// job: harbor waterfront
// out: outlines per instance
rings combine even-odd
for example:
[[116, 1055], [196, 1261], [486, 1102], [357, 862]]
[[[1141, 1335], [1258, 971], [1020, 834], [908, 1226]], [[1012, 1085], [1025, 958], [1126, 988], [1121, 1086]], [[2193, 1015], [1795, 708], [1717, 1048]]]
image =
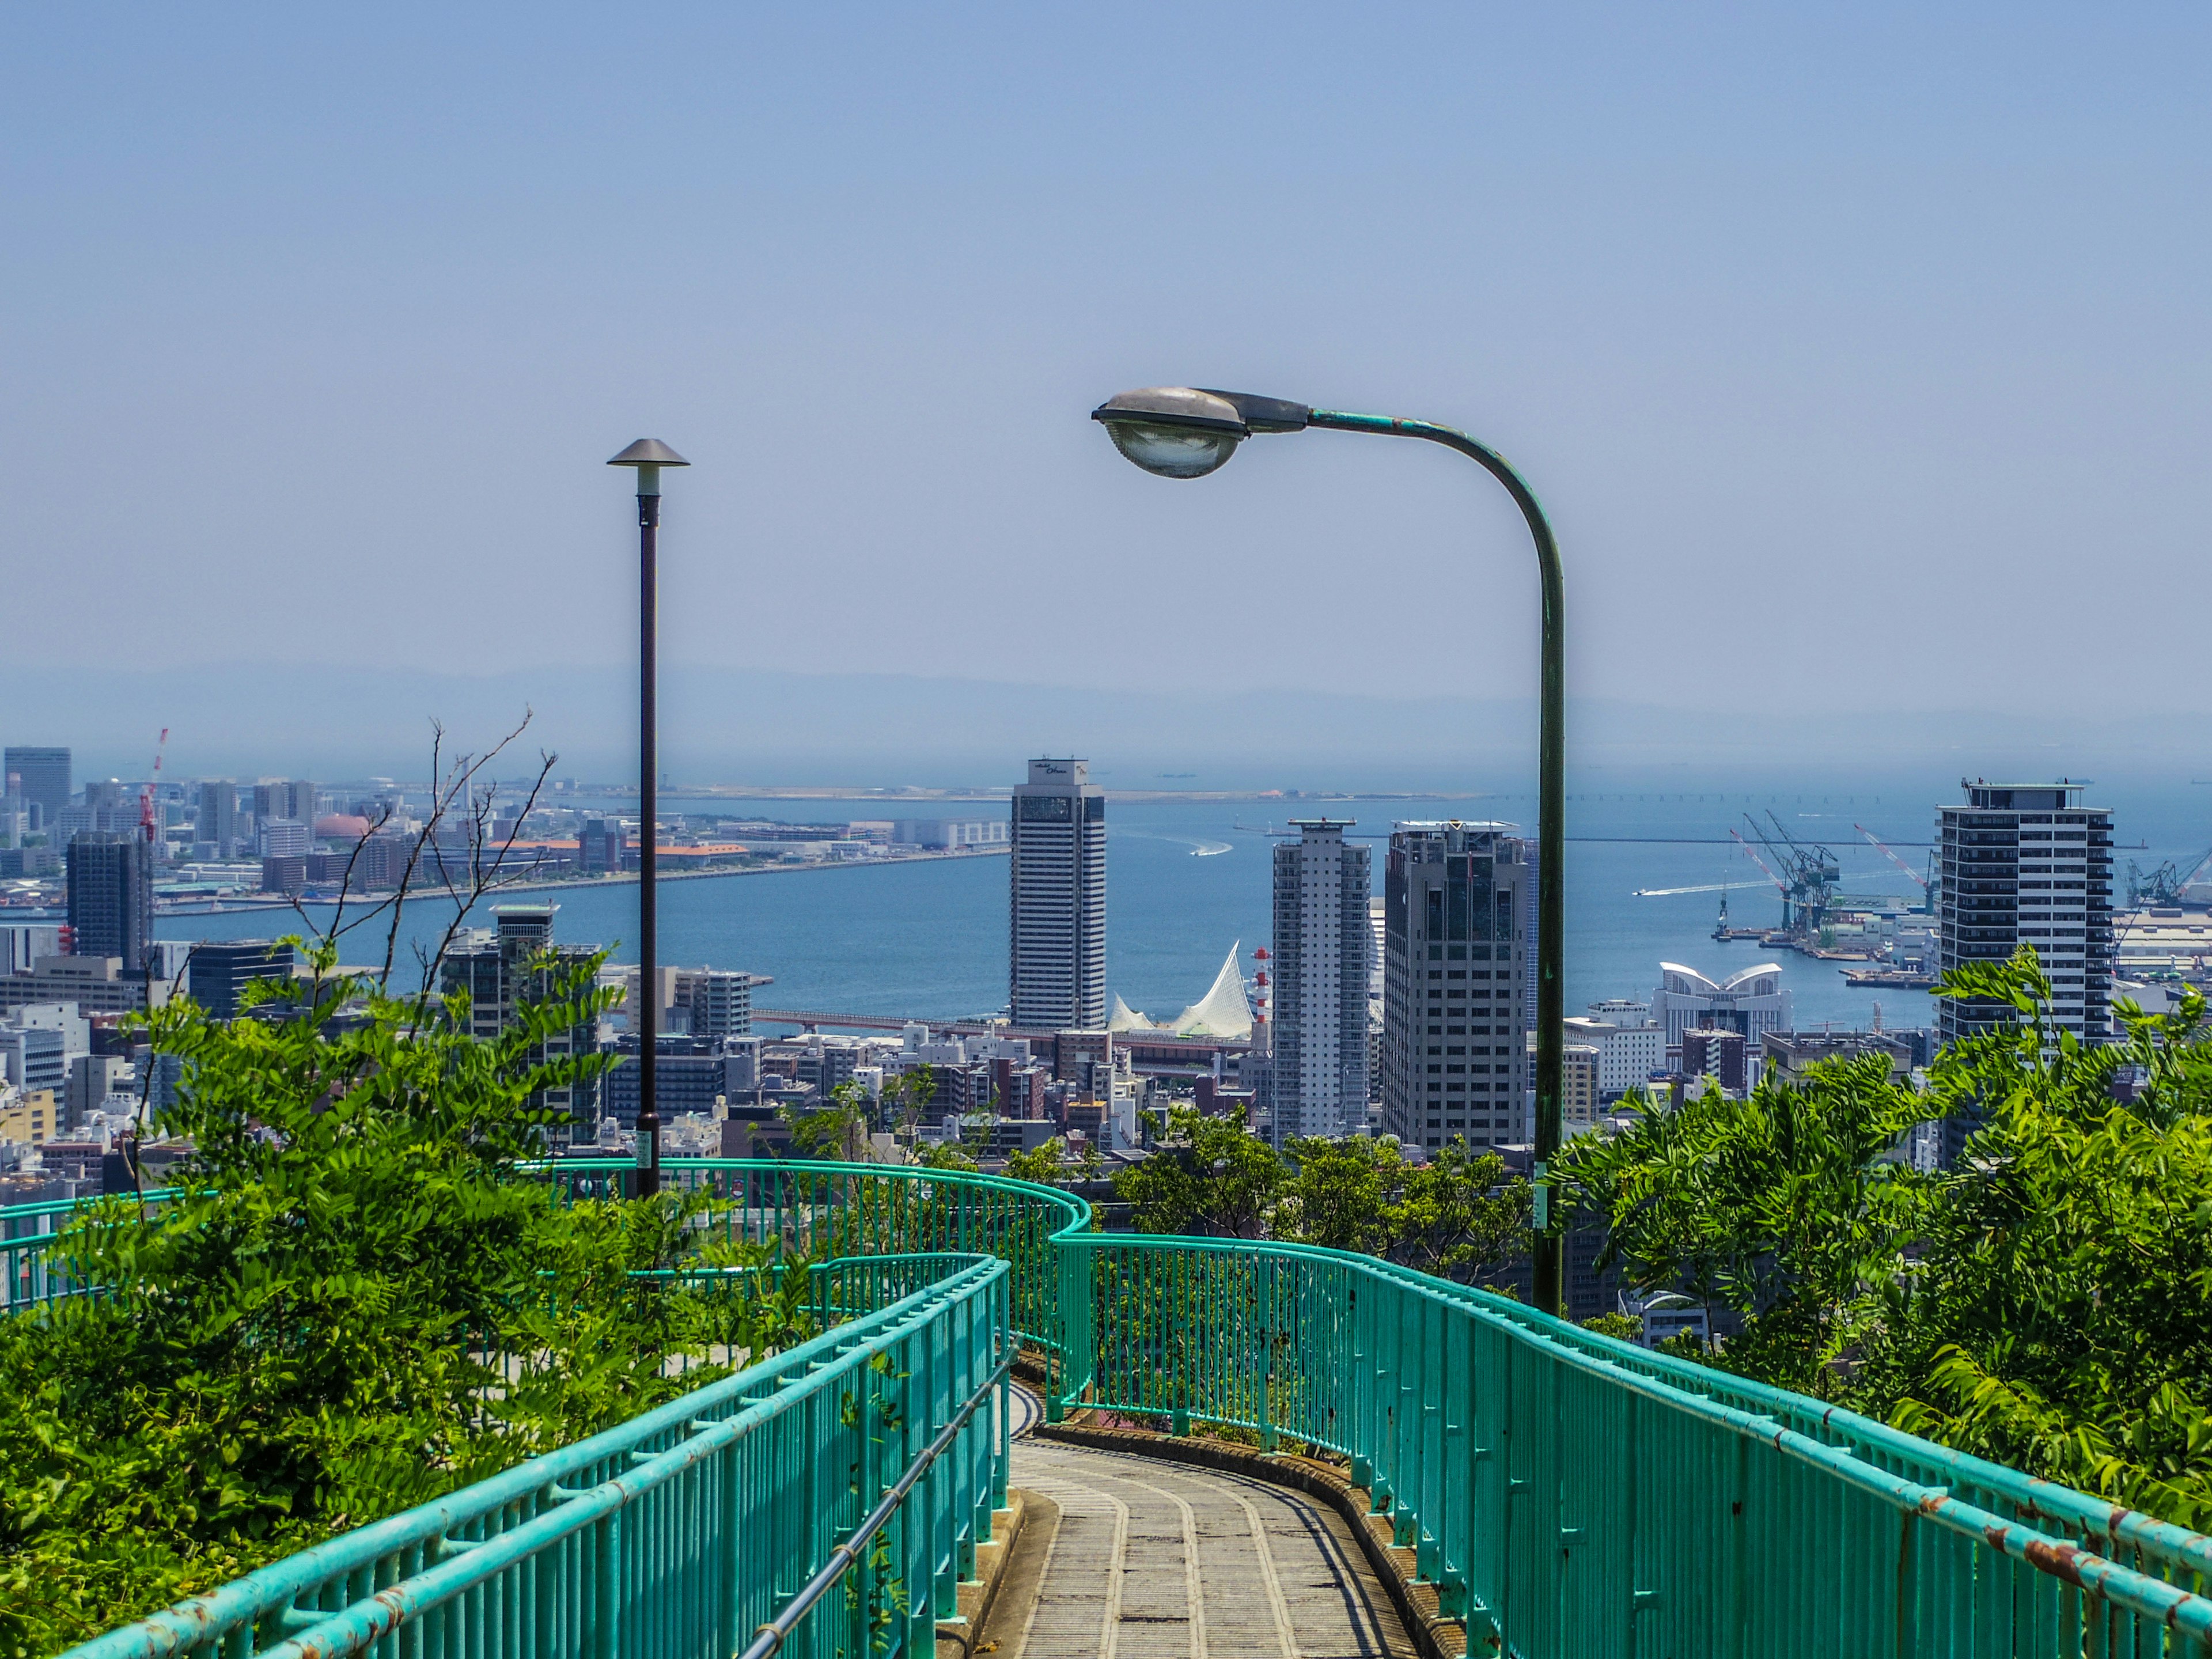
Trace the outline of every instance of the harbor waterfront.
[[[1719, 979], [1763, 960], [1779, 962], [1800, 1029], [1863, 1029], [1878, 1003], [1887, 1027], [1932, 1024], [1931, 998], [1917, 989], [1848, 985], [1843, 969], [1863, 964], [1812, 958], [1751, 939], [1712, 939], [1722, 896], [1736, 927], [1772, 927], [1780, 919], [1778, 895], [1728, 837], [1746, 812], [1773, 811], [1800, 837], [1820, 837], [1839, 855], [1846, 890], [1917, 896], [1917, 888], [1853, 830], [1863, 823], [1917, 868], [1923, 865], [1936, 800], [1951, 798], [1940, 777], [1846, 782], [1828, 792], [1792, 787], [1574, 792], [1568, 872], [1566, 992], [1571, 1012], [1599, 998], [1650, 995], [1663, 961], [1680, 962]], [[996, 857], [841, 865], [793, 872], [793, 878], [705, 878], [672, 881], [661, 908], [665, 961], [772, 975], [766, 1005], [948, 1019], [995, 1012], [1006, 997], [1006, 862]], [[1269, 835], [1291, 817], [1320, 811], [1358, 821], [1353, 836], [1386, 836], [1394, 821], [1531, 818], [1532, 795], [1114, 802], [1109, 814], [1108, 988], [1136, 1009], [1175, 1010], [1200, 994], [1232, 942], [1246, 958], [1270, 937]], [[2110, 791], [2121, 854], [2148, 863], [2201, 854], [2206, 792], [2170, 786]], [[605, 944], [617, 962], [633, 960], [638, 910], [635, 883], [561, 883], [528, 896], [560, 904], [557, 934], [564, 942]], [[171, 939], [264, 937], [300, 928], [290, 911], [258, 909], [161, 917], [156, 933]], [[668, 811], [723, 811], [798, 823], [826, 817], [820, 798], [733, 802], [670, 796]], [[444, 929], [451, 907], [428, 896], [410, 903], [398, 960]], [[348, 936], [349, 963], [380, 962], [385, 938], [380, 918]], [[1003, 814], [1003, 799], [957, 809], [980, 817]], [[324, 926], [328, 908], [308, 906], [308, 917]]]
[[[1839, 855], [1844, 890], [1917, 897], [1919, 890], [1853, 829], [1863, 823], [1917, 870], [1925, 864], [1936, 802], [1955, 798], [1957, 781], [1937, 775], [1815, 784], [1733, 780], [1727, 789], [1574, 788], [1568, 869], [1566, 993], [1571, 1013], [1599, 998], [1650, 996], [1663, 960], [1679, 962], [1718, 979], [1761, 961], [1778, 961], [1801, 1029], [1863, 1029], [1878, 1001], [1885, 1026], [1932, 1025], [1932, 999], [1918, 989], [1847, 984], [1844, 971], [1868, 964], [1814, 959], [1748, 938], [1712, 939], [1722, 897], [1736, 928], [1770, 929], [1780, 921], [1779, 895], [1729, 838], [1745, 814], [1773, 811], [1801, 838], [1820, 838]], [[817, 866], [743, 874], [666, 877], [661, 924], [670, 963], [748, 969], [775, 979], [764, 1005], [945, 1019], [996, 1012], [1006, 998], [1006, 861], [993, 855]], [[1530, 820], [1533, 793], [1113, 800], [1109, 814], [1108, 987], [1135, 1009], [1171, 1012], [1202, 993], [1231, 942], [1245, 957], [1269, 939], [1268, 831], [1314, 811], [1357, 820], [1353, 836], [1386, 836], [1393, 822], [1417, 820]], [[2113, 805], [2120, 860], [2193, 864], [2212, 842], [2212, 791], [2173, 780], [2099, 790]], [[530, 884], [529, 901], [559, 904], [557, 934], [564, 942], [605, 944], [617, 962], [632, 961], [638, 913], [635, 880]], [[302, 931], [299, 915], [284, 908], [159, 915], [156, 936], [179, 939], [259, 938]], [[812, 823], [835, 815], [820, 795], [741, 799], [675, 793], [665, 809]], [[410, 900], [398, 960], [443, 931], [451, 906], [427, 896]], [[348, 935], [348, 963], [381, 962], [382, 918]], [[1006, 811], [1004, 797], [948, 802], [932, 809], [951, 816], [999, 817]], [[312, 923], [327, 925], [328, 906], [308, 905]], [[854, 802], [848, 811], [878, 817], [881, 804]]]

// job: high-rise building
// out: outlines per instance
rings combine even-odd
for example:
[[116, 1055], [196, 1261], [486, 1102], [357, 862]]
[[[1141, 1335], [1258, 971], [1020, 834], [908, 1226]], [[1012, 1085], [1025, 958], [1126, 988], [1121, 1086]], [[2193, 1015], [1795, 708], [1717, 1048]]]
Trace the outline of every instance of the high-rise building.
[[1017, 1027], [1042, 1030], [1105, 1027], [1106, 826], [1104, 791], [1087, 782], [1087, 760], [1039, 758], [1029, 762], [1028, 783], [1013, 791], [1011, 823], [1010, 975], [1012, 1021]]
[[[1938, 966], [1945, 972], [1973, 962], [2006, 960], [2021, 943], [2033, 945], [2053, 984], [2049, 1024], [2090, 1044], [2108, 1039], [2112, 957], [2111, 814], [2081, 804], [2083, 786], [2065, 782], [2023, 786], [1961, 780], [1966, 802], [1939, 808]], [[2015, 1017], [2008, 1003], [1941, 997], [1938, 1000], [1938, 1038], [1945, 1044]]]
[[1340, 1137], [1364, 1131], [1367, 1119], [1370, 849], [1344, 841], [1352, 820], [1291, 820], [1301, 838], [1273, 848], [1273, 950], [1274, 964], [1273, 1077], [1271, 1139], [1279, 1147], [1293, 1136]]
[[204, 940], [193, 946], [187, 969], [187, 988], [190, 996], [215, 1019], [232, 1020], [241, 1012], [240, 998], [247, 985], [258, 979], [289, 980], [294, 972], [294, 948], [290, 944], [261, 940]]
[[[442, 991], [466, 990], [470, 998], [470, 1030], [479, 1037], [494, 1037], [515, 1022], [518, 1006], [553, 996], [558, 974], [589, 960], [594, 947], [556, 945], [554, 937], [555, 903], [493, 906], [495, 930], [473, 929], [466, 940], [448, 951], [441, 966]], [[530, 1103], [533, 1109], [561, 1112], [568, 1120], [568, 1133], [556, 1139], [587, 1142], [596, 1138], [599, 1102], [597, 1079], [544, 1091]], [[556, 1032], [535, 1049], [531, 1059], [541, 1062], [594, 1053], [597, 1046], [596, 1021], [586, 1020]]]
[[67, 907], [75, 955], [119, 957], [125, 975], [143, 973], [152, 933], [152, 848], [139, 833], [121, 831], [93, 831], [78, 834], [66, 848]]
[[1522, 1132], [1528, 1072], [1526, 977], [1533, 929], [1528, 926], [1529, 846], [1505, 823], [1401, 823], [1391, 836], [1384, 882], [1385, 972], [1383, 1128], [1406, 1144], [1434, 1149], [1457, 1137], [1475, 1146], [1511, 1141]]
[[1711, 1078], [1723, 1091], [1738, 1094], [1744, 1092], [1747, 1085], [1747, 1042], [1743, 1032], [1732, 1029], [1689, 1029], [1683, 1033], [1680, 1071], [1686, 1076]]
[[258, 849], [262, 858], [304, 858], [312, 848], [313, 836], [310, 824], [303, 821], [277, 817], [259, 819], [258, 830]]
[[625, 828], [618, 819], [592, 817], [585, 820], [578, 840], [578, 867], [586, 874], [618, 873], [625, 867], [627, 848]]
[[315, 785], [306, 780], [264, 781], [253, 787], [253, 814], [258, 823], [275, 819], [291, 820], [311, 825], [315, 817]]
[[751, 1029], [752, 990], [756, 985], [773, 982], [768, 978], [741, 971], [700, 969], [673, 970], [672, 1006], [686, 1011], [684, 1028], [688, 1035], [720, 1038], [750, 1035]]
[[0, 789], [20, 794], [40, 810], [42, 828], [55, 824], [62, 810], [70, 804], [73, 794], [71, 750], [65, 747], [8, 746], [0, 755]]
[[217, 780], [203, 781], [198, 787], [196, 840], [211, 845], [217, 858], [228, 858], [234, 852], [239, 836], [237, 787], [233, 782]]

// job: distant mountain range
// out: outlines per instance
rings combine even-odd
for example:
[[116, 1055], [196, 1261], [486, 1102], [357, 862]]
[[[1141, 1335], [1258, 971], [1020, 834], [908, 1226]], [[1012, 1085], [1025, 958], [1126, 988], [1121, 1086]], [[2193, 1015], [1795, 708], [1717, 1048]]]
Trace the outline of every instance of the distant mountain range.
[[[1093, 690], [916, 676], [673, 668], [665, 673], [661, 698], [664, 769], [679, 781], [945, 786], [1012, 782], [1023, 757], [1048, 752], [1088, 755], [1097, 780], [1116, 789], [1524, 789], [1534, 772], [1534, 701], [1383, 698], [1330, 690], [1194, 693]], [[77, 775], [143, 776], [161, 726], [172, 728], [167, 769], [173, 775], [424, 776], [434, 716], [458, 745], [479, 748], [535, 709], [512, 774], [532, 765], [540, 745], [560, 753], [559, 774], [597, 781], [634, 780], [635, 687], [628, 670], [584, 666], [483, 676], [246, 662], [225, 667], [116, 672], [0, 667], [0, 742], [67, 744], [77, 751]], [[1603, 773], [1685, 769], [1683, 783], [1727, 776], [2007, 769], [2041, 773], [2203, 763], [2188, 733], [2168, 722], [2056, 721], [2021, 714], [1830, 711], [1808, 718], [1761, 708], [1754, 692], [1714, 709], [1596, 700], [1570, 704], [1570, 764], [1589, 787], [1604, 787]]]

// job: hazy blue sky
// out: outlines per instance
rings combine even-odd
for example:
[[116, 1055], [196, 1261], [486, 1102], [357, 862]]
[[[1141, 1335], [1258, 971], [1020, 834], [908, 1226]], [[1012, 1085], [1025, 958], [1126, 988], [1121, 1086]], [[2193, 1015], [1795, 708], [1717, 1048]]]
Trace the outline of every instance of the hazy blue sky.
[[[669, 486], [667, 655], [704, 670], [855, 671], [1188, 695], [1195, 742], [1210, 693], [1297, 686], [1517, 700], [1533, 678], [1534, 580], [1523, 538], [1496, 489], [1442, 452], [1325, 433], [1261, 441], [1202, 483], [1154, 482], [1118, 460], [1085, 414], [1107, 392], [1160, 380], [1225, 385], [1468, 425], [1520, 461], [1554, 511], [1566, 550], [1578, 695], [1711, 710], [2045, 709], [2075, 724], [2212, 711], [2203, 655], [2212, 289], [2212, 13], [2188, 7], [705, 6], [13, 7], [0, 25], [0, 653], [14, 671], [134, 665], [313, 699], [315, 668], [532, 677], [627, 663], [635, 647], [629, 504], [604, 459], [638, 434], [662, 436], [697, 463]], [[11, 740], [70, 739], [66, 680], [51, 708], [5, 710]]]

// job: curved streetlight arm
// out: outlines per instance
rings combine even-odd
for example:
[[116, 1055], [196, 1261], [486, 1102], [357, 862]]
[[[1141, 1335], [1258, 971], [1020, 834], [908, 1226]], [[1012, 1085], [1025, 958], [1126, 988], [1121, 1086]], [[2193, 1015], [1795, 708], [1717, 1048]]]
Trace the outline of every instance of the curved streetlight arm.
[[1540, 501], [1516, 470], [1497, 452], [1461, 431], [1425, 422], [1314, 409], [1306, 416], [1309, 427], [1422, 439], [1452, 448], [1476, 461], [1504, 487], [1522, 510], [1535, 544], [1541, 584], [1541, 630], [1537, 924], [1537, 999], [1536, 1116], [1534, 1152], [1535, 1188], [1534, 1304], [1547, 1312], [1564, 1312], [1560, 1234], [1551, 1229], [1547, 1175], [1562, 1139], [1564, 993], [1564, 683], [1563, 574], [1558, 546]]

